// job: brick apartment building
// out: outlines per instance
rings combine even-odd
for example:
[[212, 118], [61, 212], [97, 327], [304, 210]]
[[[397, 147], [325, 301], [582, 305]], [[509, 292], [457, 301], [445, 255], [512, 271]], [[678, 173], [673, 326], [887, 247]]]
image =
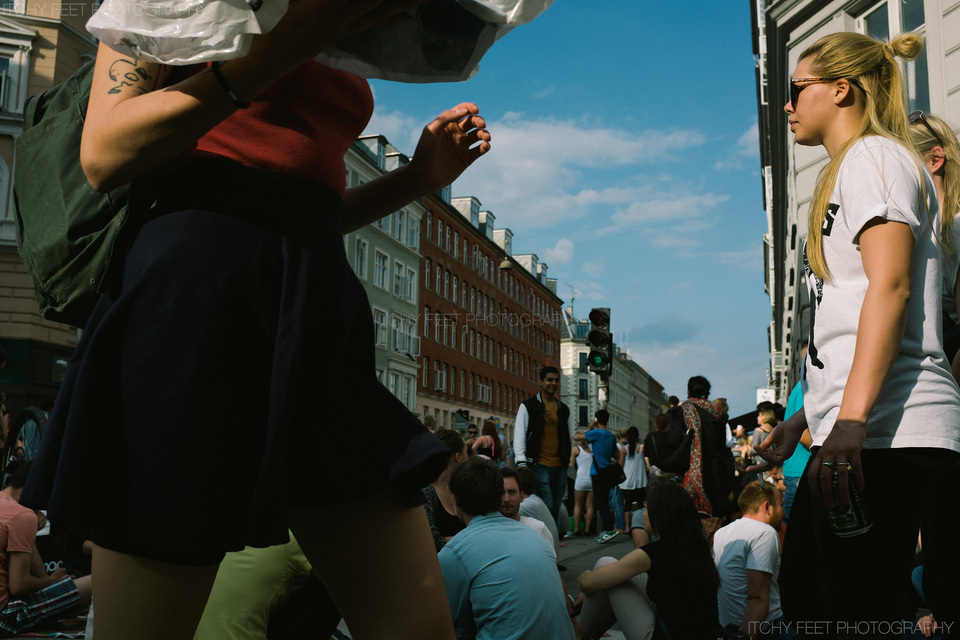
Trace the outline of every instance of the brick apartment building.
[[515, 417], [520, 402], [539, 391], [539, 370], [546, 365], [559, 366], [560, 315], [561, 301], [555, 293], [556, 281], [547, 278], [547, 266], [532, 254], [512, 256], [512, 231], [494, 228], [494, 214], [480, 210], [480, 201], [473, 197], [447, 199], [445, 193], [424, 199], [428, 210], [421, 224], [420, 332], [421, 368], [417, 386], [419, 415], [436, 417], [438, 427], [464, 426], [465, 421], [479, 425], [486, 418], [499, 419], [502, 435], [512, 438]]

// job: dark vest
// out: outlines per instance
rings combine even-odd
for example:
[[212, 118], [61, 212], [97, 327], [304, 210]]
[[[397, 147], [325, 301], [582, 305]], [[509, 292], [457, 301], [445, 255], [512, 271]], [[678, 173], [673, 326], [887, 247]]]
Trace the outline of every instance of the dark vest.
[[[525, 454], [527, 461], [531, 463], [538, 463], [540, 449], [544, 431], [545, 411], [545, 405], [540, 401], [539, 396], [533, 396], [523, 402], [528, 414], [528, 421], [525, 442], [526, 449]], [[569, 435], [569, 409], [565, 404], [558, 400], [558, 424], [559, 456], [562, 467], [564, 462], [569, 460], [572, 447]]]

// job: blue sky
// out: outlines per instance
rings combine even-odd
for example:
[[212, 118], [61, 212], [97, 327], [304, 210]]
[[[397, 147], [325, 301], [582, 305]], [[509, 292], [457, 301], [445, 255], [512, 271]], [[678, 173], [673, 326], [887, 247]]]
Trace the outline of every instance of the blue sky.
[[400, 151], [411, 155], [421, 128], [439, 112], [464, 100], [477, 102], [493, 136], [493, 149], [452, 186], [454, 196], [476, 196], [496, 217], [496, 226], [514, 231], [514, 253], [536, 253], [558, 282], [558, 294], [568, 305], [575, 290], [575, 314], [584, 318], [592, 306], [610, 306], [615, 340], [671, 393], [684, 398], [687, 378], [702, 373], [713, 383], [712, 397], [728, 397], [732, 416], [755, 409], [756, 388], [765, 385], [768, 354], [766, 331], [770, 321], [770, 304], [763, 287], [762, 235], [766, 231], [759, 163], [754, 65], [750, 37], [750, 3], [745, 0], [655, 2], [630, 0], [592, 2], [557, 0], [541, 17], [505, 36], [481, 61], [478, 75], [464, 83], [419, 85], [372, 81], [377, 106], [367, 132], [384, 134]]

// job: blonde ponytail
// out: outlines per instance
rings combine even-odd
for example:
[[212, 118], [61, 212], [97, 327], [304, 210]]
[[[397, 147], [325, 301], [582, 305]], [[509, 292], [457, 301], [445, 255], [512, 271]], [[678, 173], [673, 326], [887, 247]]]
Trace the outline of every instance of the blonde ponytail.
[[[898, 36], [888, 43], [883, 43], [858, 33], [835, 33], [822, 38], [806, 49], [799, 59], [811, 58], [811, 71], [814, 76], [829, 78], [847, 78], [863, 97], [865, 108], [864, 117], [856, 134], [841, 146], [819, 174], [809, 211], [807, 257], [810, 268], [820, 279], [829, 279], [829, 271], [823, 252], [822, 230], [840, 167], [849, 148], [861, 138], [870, 135], [883, 136], [914, 150], [910, 137], [905, 86], [897, 57], [907, 60], [915, 59], [923, 50], [924, 38], [911, 33]], [[923, 171], [918, 163], [918, 171]]]

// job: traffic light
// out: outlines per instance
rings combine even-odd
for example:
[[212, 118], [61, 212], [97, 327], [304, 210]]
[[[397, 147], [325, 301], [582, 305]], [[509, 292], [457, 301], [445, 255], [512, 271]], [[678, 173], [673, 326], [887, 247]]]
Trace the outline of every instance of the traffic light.
[[593, 308], [589, 315], [590, 325], [590, 331], [588, 335], [588, 344], [591, 348], [587, 359], [589, 370], [604, 377], [609, 376], [612, 370], [613, 352], [613, 342], [610, 330], [610, 308]]

